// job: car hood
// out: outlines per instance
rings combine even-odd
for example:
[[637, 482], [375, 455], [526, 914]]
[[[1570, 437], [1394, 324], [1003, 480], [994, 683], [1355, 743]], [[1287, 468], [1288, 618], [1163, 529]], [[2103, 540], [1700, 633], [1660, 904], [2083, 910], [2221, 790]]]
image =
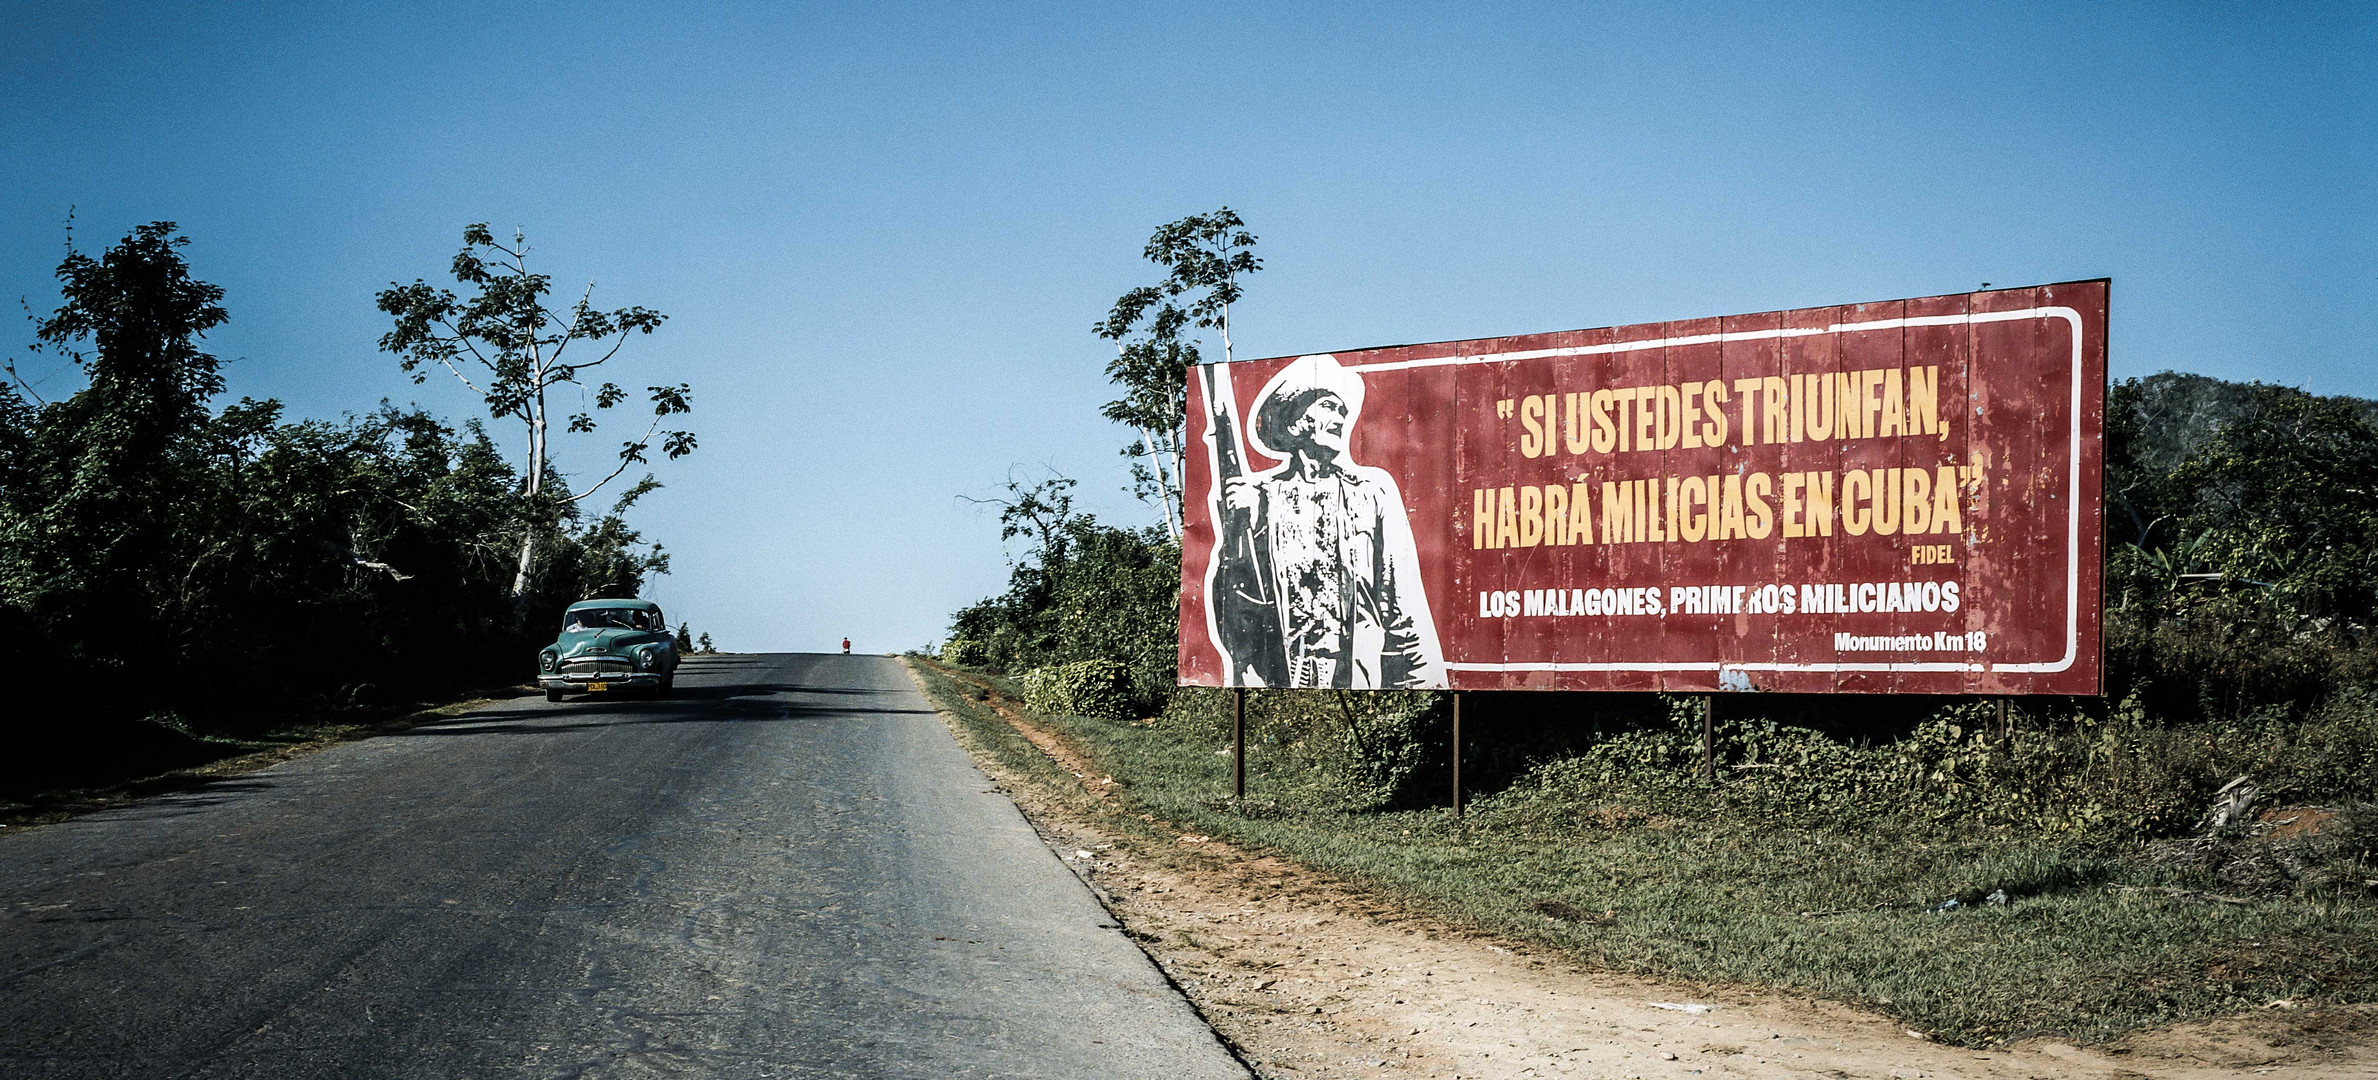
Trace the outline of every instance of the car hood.
[[618, 628], [568, 630], [561, 634], [553, 647], [563, 658], [590, 655], [621, 654], [637, 646], [659, 640], [659, 635], [653, 632]]

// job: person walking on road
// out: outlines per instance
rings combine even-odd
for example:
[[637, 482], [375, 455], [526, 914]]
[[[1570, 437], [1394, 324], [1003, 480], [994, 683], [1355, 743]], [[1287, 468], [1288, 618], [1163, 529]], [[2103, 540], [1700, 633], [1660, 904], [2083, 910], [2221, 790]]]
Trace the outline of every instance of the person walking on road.
[[850, 653], [851, 647], [851, 640], [846, 637], [841, 640], [841, 652], [846, 655]]

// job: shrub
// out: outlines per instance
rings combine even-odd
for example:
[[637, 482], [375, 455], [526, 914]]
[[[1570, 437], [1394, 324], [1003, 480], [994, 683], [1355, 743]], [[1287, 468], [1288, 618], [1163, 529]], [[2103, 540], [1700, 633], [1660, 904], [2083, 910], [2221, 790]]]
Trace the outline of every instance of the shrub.
[[987, 665], [991, 659], [990, 653], [983, 642], [967, 638], [951, 638], [943, 644], [939, 658], [946, 663], [959, 666], [978, 667]]
[[1034, 669], [1020, 680], [1026, 704], [1037, 711], [1058, 715], [1073, 715], [1112, 720], [1131, 719], [1133, 698], [1131, 672], [1127, 666], [1117, 661], [1093, 659], [1052, 665]]

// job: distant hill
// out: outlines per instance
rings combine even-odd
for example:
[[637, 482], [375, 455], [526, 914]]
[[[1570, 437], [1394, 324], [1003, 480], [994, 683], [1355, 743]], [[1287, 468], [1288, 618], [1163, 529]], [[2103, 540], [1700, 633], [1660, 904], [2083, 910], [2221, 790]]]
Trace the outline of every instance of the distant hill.
[[[2168, 471], [2210, 440], [2222, 425], [2245, 416], [2252, 407], [2254, 384], [2228, 381], [2201, 375], [2168, 371], [2117, 383], [2109, 394], [2108, 411], [2131, 409], [2131, 417], [2108, 415], [2108, 432], [2127, 432], [2127, 446], [2110, 447], [2117, 455], [2126, 452], [2129, 466], [2156, 472]], [[2378, 426], [2378, 400], [2336, 395], [2326, 399], [2352, 404], [2366, 420]]]

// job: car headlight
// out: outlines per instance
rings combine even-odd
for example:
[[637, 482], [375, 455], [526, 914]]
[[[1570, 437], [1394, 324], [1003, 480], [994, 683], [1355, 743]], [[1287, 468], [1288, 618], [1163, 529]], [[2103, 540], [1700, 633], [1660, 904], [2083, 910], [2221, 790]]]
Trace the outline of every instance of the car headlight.
[[648, 647], [635, 653], [635, 660], [639, 669], [650, 670], [657, 665], [657, 651]]
[[559, 664], [557, 657], [551, 653], [544, 653], [539, 656], [541, 669], [548, 672], [555, 671]]

